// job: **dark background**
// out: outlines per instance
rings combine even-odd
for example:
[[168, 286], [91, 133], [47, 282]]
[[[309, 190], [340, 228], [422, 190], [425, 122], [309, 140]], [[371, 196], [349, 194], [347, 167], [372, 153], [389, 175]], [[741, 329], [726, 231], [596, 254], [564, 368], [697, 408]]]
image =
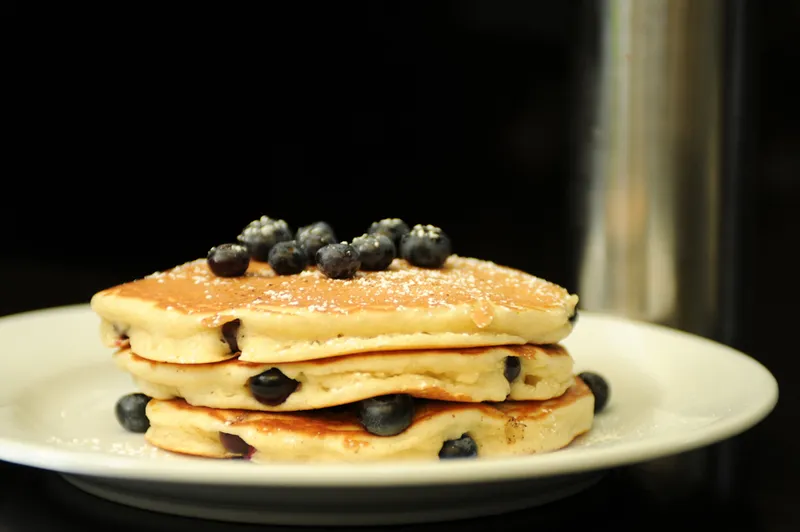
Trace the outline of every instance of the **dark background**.
[[[359, 235], [375, 219], [398, 216], [411, 223], [434, 223], [449, 233], [459, 254], [481, 257], [525, 269], [575, 290], [574, 242], [569, 201], [576, 157], [573, 118], [585, 2], [472, 1], [456, 2], [264, 2], [253, 8], [230, 3], [173, 5], [140, 3], [13, 5], [4, 25], [10, 38], [4, 80], [3, 204], [0, 208], [0, 314], [87, 301], [95, 291], [204, 255], [212, 245], [232, 240], [246, 223], [262, 214], [284, 218], [295, 227], [325, 218], [343, 239]], [[789, 335], [796, 323], [798, 218], [800, 206], [799, 47], [800, 2], [730, 2], [744, 7], [746, 91], [737, 124], [743, 128], [737, 168], [747, 184], [740, 265], [746, 273], [737, 287], [745, 297], [735, 345], [765, 363], [782, 384], [780, 405], [770, 418], [742, 439], [749, 456], [740, 474], [744, 499], [766, 523], [788, 518], [788, 504], [798, 496], [792, 475], [800, 472], [790, 427], [800, 402], [791, 378], [798, 368], [795, 344]]]

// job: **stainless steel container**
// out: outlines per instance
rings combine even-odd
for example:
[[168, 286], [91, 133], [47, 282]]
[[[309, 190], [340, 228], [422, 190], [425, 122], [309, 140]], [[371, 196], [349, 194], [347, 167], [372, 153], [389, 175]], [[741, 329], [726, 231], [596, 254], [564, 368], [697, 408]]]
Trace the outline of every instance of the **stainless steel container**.
[[[742, 276], [742, 220], [747, 216], [740, 172], [744, 78], [745, 1], [737, 0], [600, 0], [586, 3], [588, 10], [579, 70], [578, 170], [574, 185], [574, 212], [577, 216], [577, 285], [581, 307], [667, 325], [736, 345]], [[735, 492], [736, 441], [732, 441], [710, 448], [630, 468], [631, 476], [675, 487], [663, 496], [683, 496], [708, 487], [723, 500]]]
[[722, 144], [723, 8], [721, 0], [601, 0], [594, 7], [597, 54], [584, 82], [587, 106], [582, 125], [581, 165], [577, 183], [578, 196], [575, 211], [580, 217], [578, 285], [582, 308], [610, 312], [676, 327], [709, 336], [714, 333], [717, 319], [719, 278], [719, 244]]

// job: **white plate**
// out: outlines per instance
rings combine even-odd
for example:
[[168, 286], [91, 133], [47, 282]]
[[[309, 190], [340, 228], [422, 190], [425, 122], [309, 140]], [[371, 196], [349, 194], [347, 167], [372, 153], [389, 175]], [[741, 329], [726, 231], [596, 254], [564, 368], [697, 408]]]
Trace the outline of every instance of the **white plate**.
[[507, 511], [539, 504], [568, 495], [593, 483], [604, 469], [678, 453], [726, 439], [753, 426], [772, 411], [779, 395], [776, 381], [764, 367], [744, 354], [707, 340], [665, 328], [584, 312], [575, 331], [565, 342], [576, 361], [576, 369], [598, 371], [610, 382], [612, 393], [608, 408], [597, 417], [592, 431], [562, 451], [527, 457], [422, 463], [394, 463], [354, 465], [258, 465], [243, 461], [218, 461], [174, 455], [148, 447], [141, 435], [126, 433], [114, 420], [113, 407], [118, 396], [134, 390], [129, 377], [111, 365], [110, 350], [99, 345], [98, 320], [85, 305], [26, 313], [0, 319], [0, 459], [58, 471], [86, 491], [121, 503], [166, 512], [235, 521], [292, 524], [383, 524], [451, 519]]

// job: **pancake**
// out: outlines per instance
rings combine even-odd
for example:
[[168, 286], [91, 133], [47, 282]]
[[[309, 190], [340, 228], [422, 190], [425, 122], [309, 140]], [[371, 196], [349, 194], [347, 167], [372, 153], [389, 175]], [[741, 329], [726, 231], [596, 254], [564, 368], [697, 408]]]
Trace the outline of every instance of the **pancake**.
[[[181, 399], [165, 400], [152, 399], [146, 409], [151, 425], [145, 435], [148, 442], [159, 448], [178, 453], [213, 458], [230, 458], [245, 455], [258, 462], [362, 462], [396, 460], [437, 460], [444, 443], [468, 435], [477, 445], [479, 457], [522, 455], [552, 451], [565, 447], [577, 436], [590, 430], [592, 424], [594, 399], [590, 391], [579, 378], [562, 397], [540, 402], [536, 401], [493, 403], [458, 403], [431, 401], [418, 405], [412, 425], [398, 435], [387, 437], [375, 436], [365, 431], [350, 412], [317, 411], [302, 413], [279, 413], [213, 409], [191, 406]], [[236, 453], [227, 450], [220, 440], [220, 432], [240, 438], [251, 448]]]
[[228, 278], [216, 277], [201, 259], [96, 293], [90, 302], [93, 309], [101, 318], [101, 335], [106, 345], [119, 347], [128, 343], [135, 354], [150, 360], [186, 364], [216, 362], [236, 357], [246, 362], [277, 363], [311, 360], [363, 352], [522, 344], [555, 344], [572, 332], [571, 318], [579, 298], [557, 285], [524, 272], [477, 259], [451, 256], [441, 269], [421, 269], [396, 258], [386, 271], [358, 272], [354, 278], [346, 280], [329, 279], [312, 266], [297, 275], [277, 276], [266, 263], [252, 261], [244, 277]]
[[[351, 355], [319, 360], [271, 365], [245, 362], [235, 359], [216, 363], [188, 365], [154, 362], [135, 355], [130, 349], [120, 350], [113, 355], [117, 366], [134, 376], [134, 382], [142, 393], [158, 399], [182, 398], [192, 405], [216, 408], [274, 411], [298, 411], [329, 407], [387, 394], [404, 393], [420, 398], [461, 402], [520, 400], [544, 400], [562, 395], [573, 383], [573, 360], [562, 346], [537, 346], [527, 345], [442, 350], [398, 351], [390, 354], [374, 353]], [[272, 406], [263, 404], [255, 399], [248, 386], [248, 379], [272, 368], [276, 368], [299, 384], [283, 403]], [[504, 375], [507, 357], [519, 357], [519, 373], [510, 383]]]

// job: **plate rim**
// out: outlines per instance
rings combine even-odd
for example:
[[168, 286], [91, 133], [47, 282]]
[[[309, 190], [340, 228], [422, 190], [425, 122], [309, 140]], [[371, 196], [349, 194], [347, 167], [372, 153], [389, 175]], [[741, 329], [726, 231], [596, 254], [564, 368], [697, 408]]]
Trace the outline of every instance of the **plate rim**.
[[[399, 487], [404, 486], [479, 483], [528, 479], [574, 474], [607, 469], [674, 455], [720, 442], [749, 430], [765, 419], [776, 406], [779, 398], [779, 383], [766, 366], [751, 356], [729, 346], [701, 336], [657, 324], [627, 318], [608, 313], [582, 310], [580, 319], [615, 321], [649, 331], [667, 333], [722, 350], [748, 364], [766, 378], [763, 394], [735, 417], [721, 419], [699, 429], [694, 437], [687, 438], [685, 434], [663, 436], [652, 440], [622, 442], [608, 447], [586, 447], [578, 454], [549, 453], [542, 455], [485, 458], [477, 461], [295, 464], [258, 464], [257, 468], [246, 462], [212, 461], [201, 458], [191, 458], [186, 461], [168, 463], [157, 461], [148, 464], [138, 457], [102, 455], [102, 459], [92, 452], [60, 448], [42, 443], [21, 442], [0, 432], [0, 460], [44, 469], [59, 473], [121, 480], [213, 485], [309, 487]], [[34, 319], [60, 313], [92, 313], [88, 304], [74, 304], [31, 310], [0, 317], [0, 324], [21, 319]], [[13, 408], [13, 403], [0, 405], [0, 411]], [[269, 478], [264, 474], [265, 468], [269, 470]]]

